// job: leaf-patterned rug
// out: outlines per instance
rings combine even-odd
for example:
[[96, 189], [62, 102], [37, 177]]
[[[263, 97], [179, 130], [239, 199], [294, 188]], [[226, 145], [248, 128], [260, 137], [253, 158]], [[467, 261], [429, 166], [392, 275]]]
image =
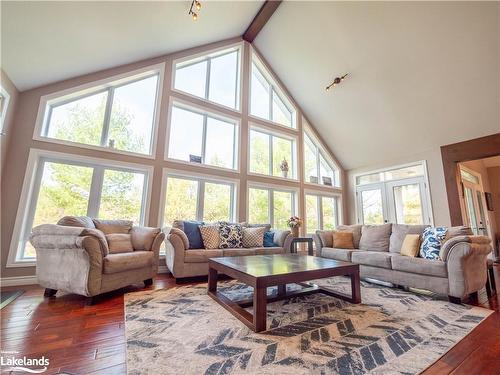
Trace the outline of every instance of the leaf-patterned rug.
[[[493, 311], [484, 308], [454, 304], [427, 296], [380, 286], [361, 281], [362, 303], [356, 305], [319, 293], [268, 304], [267, 332], [254, 333], [206, 294], [206, 284], [126, 294], [125, 301], [128, 374], [363, 374], [416, 374], [428, 367], [464, 337]], [[219, 290], [232, 299], [244, 299], [253, 293], [251, 288], [234, 281], [219, 283]], [[315, 280], [316, 283], [344, 293], [350, 292], [350, 279], [341, 277]]]

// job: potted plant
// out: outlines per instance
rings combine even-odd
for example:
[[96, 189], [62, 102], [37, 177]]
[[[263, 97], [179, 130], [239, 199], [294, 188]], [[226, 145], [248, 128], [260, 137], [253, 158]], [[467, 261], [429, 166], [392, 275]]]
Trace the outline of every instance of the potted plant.
[[292, 233], [293, 237], [299, 237], [299, 229], [302, 224], [302, 219], [296, 216], [291, 216], [287, 221], [287, 226], [291, 228]]
[[289, 169], [289, 167], [288, 163], [286, 159], [283, 159], [280, 164], [280, 169], [282, 172], [282, 176], [285, 178], [287, 178]]

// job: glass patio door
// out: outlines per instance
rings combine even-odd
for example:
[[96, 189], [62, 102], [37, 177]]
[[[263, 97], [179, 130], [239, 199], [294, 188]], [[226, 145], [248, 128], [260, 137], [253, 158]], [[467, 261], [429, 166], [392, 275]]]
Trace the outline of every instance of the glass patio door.
[[388, 222], [386, 206], [386, 197], [384, 184], [370, 184], [372, 185], [361, 186], [357, 187], [357, 191], [358, 217], [361, 222], [368, 225], [382, 224]]
[[487, 222], [485, 215], [485, 210], [484, 193], [480, 190], [480, 186], [467, 181], [463, 181], [463, 188], [466, 214], [468, 223], [472, 231], [476, 235], [483, 235], [488, 236]]

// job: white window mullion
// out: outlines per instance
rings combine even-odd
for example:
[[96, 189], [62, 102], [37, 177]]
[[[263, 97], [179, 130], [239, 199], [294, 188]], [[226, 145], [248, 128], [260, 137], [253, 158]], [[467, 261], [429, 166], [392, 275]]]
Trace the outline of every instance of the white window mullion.
[[208, 58], [207, 61], [207, 69], [205, 85], [205, 99], [208, 100], [209, 98], [209, 87], [210, 83], [211, 65], [211, 58]]
[[114, 89], [115, 88], [111, 87], [108, 89], [108, 93], [106, 103], [104, 118], [103, 123], [103, 127], [101, 137], [101, 146], [105, 147], [109, 147], [109, 133], [111, 113], [114, 94]]
[[317, 196], [316, 199], [317, 199], [318, 215], [318, 226], [320, 230], [323, 230], [324, 226], [323, 219], [323, 213], [322, 198], [321, 196]]
[[103, 183], [104, 175], [104, 167], [94, 167], [91, 184], [89, 195], [87, 214], [89, 217], [96, 218], [98, 217], [102, 192]]
[[203, 115], [203, 120], [202, 139], [202, 148], [201, 152], [202, 160], [203, 164], [206, 164], [206, 152], [207, 132], [207, 120], [208, 116], [207, 115]]
[[271, 135], [269, 135], [269, 175], [272, 176], [273, 174], [274, 169], [273, 150], [273, 136]]
[[268, 189], [269, 213], [269, 217], [271, 226], [274, 227], [275, 227], [274, 218], [274, 190], [270, 189]]
[[197, 205], [197, 212], [196, 216], [198, 221], [203, 221], [204, 209], [204, 205], [205, 185], [205, 181], [201, 180], [198, 180], [198, 184]]

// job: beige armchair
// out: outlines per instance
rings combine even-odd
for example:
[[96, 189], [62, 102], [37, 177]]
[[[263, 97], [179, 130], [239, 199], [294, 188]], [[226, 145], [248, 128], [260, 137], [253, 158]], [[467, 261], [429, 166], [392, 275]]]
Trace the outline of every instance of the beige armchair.
[[30, 236], [30, 241], [37, 252], [37, 264], [36, 268], [38, 283], [45, 288], [45, 296], [50, 297], [55, 295], [58, 290], [79, 294], [90, 298], [89, 303], [94, 302], [91, 297], [135, 283], [144, 282], [146, 286], [151, 285], [158, 269], [159, 253], [160, 246], [165, 236], [159, 228], [153, 228], [134, 226], [131, 221], [119, 220], [94, 220], [87, 217], [64, 217], [59, 221], [58, 225], [46, 224], [35, 227]]

